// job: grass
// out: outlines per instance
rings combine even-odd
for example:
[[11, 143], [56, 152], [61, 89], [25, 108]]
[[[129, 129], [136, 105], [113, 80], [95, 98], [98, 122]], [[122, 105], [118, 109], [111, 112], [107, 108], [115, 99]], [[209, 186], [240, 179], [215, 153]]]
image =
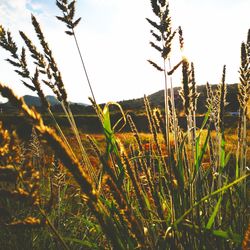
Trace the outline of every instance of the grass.
[[[167, 1], [152, 0], [151, 5], [157, 21], [147, 20], [153, 29], [151, 46], [159, 52], [163, 65], [148, 60], [155, 68], [163, 73], [165, 81], [164, 110], [153, 109], [147, 97], [144, 97], [145, 111], [150, 133], [139, 133], [136, 122], [116, 103], [109, 103], [100, 107], [96, 102], [93, 91], [74, 31], [80, 19], [74, 19], [75, 9], [75, 1], [58, 0], [57, 5], [63, 15], [57, 18], [67, 25], [66, 34], [72, 36], [76, 43], [85, 75], [92, 94], [91, 101], [103, 133], [90, 135], [80, 132], [67, 99], [67, 95], [59, 69], [39, 24], [36, 18], [32, 15], [32, 24], [43, 49], [39, 51], [25, 33], [20, 33], [37, 67], [33, 73], [28, 66], [26, 49], [19, 50], [10, 32], [0, 25], [0, 46], [10, 52], [8, 60], [23, 79], [23, 84], [38, 94], [51, 120], [51, 127], [45, 125], [42, 116], [35, 110], [30, 108], [7, 87], [0, 83], [0, 93], [10, 101], [20, 112], [19, 123], [14, 126], [0, 126], [0, 194], [0, 241], [3, 249], [237, 249], [241, 247], [249, 249], [249, 217], [247, 213], [249, 193], [248, 147], [249, 135], [247, 128], [249, 97], [249, 65], [250, 37], [242, 46], [239, 91], [240, 111], [237, 134], [225, 128], [225, 109], [227, 93], [226, 76], [226, 66], [223, 67], [221, 82], [214, 91], [208, 83], [207, 111], [201, 126], [197, 127], [196, 107], [199, 96], [196, 86], [194, 65], [184, 58], [172, 68], [170, 53], [174, 38], [179, 34], [180, 54], [185, 46], [181, 28], [173, 30]], [[180, 93], [183, 100], [184, 116], [186, 120], [186, 128], [181, 128], [176, 113], [171, 80], [171, 76], [178, 67], [182, 67], [182, 89]], [[70, 129], [64, 130], [52, 112], [42, 90], [44, 84], [51, 88], [63, 108]], [[110, 108], [115, 105], [121, 117], [112, 122]], [[130, 127], [130, 133], [119, 132], [126, 125]], [[31, 137], [23, 136], [26, 131], [31, 132]]]

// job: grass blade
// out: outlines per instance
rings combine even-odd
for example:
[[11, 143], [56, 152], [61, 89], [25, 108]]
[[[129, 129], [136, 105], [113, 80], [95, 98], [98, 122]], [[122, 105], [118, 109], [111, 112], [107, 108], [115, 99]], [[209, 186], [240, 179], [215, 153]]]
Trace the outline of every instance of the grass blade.
[[208, 222], [206, 226], [206, 229], [211, 229], [211, 228], [213, 224], [215, 219], [220, 207], [222, 200], [222, 195], [221, 195], [218, 201], [212, 214], [211, 217], [210, 217]]

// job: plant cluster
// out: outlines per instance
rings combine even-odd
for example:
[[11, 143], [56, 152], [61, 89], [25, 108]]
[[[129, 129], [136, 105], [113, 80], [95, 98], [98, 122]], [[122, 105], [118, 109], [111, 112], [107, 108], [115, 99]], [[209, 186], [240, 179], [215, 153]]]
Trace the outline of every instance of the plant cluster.
[[[214, 92], [207, 83], [207, 112], [201, 127], [196, 127], [196, 109], [199, 93], [197, 93], [194, 64], [184, 57], [175, 66], [171, 68], [171, 48], [178, 34], [181, 54], [184, 47], [183, 31], [180, 26], [175, 31], [172, 27], [168, 0], [151, 0], [151, 7], [158, 21], [147, 20], [152, 27], [151, 34], [156, 41], [149, 44], [159, 52], [162, 60], [161, 66], [149, 59], [150, 64], [165, 75], [164, 111], [152, 108], [147, 96], [144, 96], [144, 103], [150, 131], [150, 140], [145, 145], [131, 116], [124, 113], [120, 104], [109, 102], [102, 108], [96, 101], [74, 30], [81, 18], [74, 20], [76, 1], [59, 0], [56, 3], [63, 15], [56, 18], [67, 25], [66, 33], [74, 38], [92, 95], [90, 99], [102, 126], [105, 139], [105, 149], [101, 148], [92, 136], [84, 135], [96, 156], [97, 166], [92, 163], [73, 116], [64, 86], [62, 75], [37, 19], [32, 14], [31, 21], [43, 51], [38, 49], [24, 32], [19, 31], [25, 45], [20, 52], [9, 31], [0, 25], [0, 46], [11, 53], [7, 61], [13, 65], [16, 73], [22, 77], [22, 84], [38, 94], [44, 107], [53, 122], [53, 128], [46, 125], [41, 115], [33, 108], [28, 107], [22, 99], [17, 97], [10, 88], [0, 82], [0, 93], [10, 101], [20, 112], [19, 121], [24, 127], [32, 127], [31, 141], [25, 142], [22, 131], [16, 123], [15, 131], [0, 124], [0, 242], [5, 244], [5, 249], [175, 249], [235, 249], [241, 246], [245, 249], [249, 249], [249, 222], [248, 205], [249, 171], [247, 167], [247, 130], [250, 75], [250, 31], [247, 41], [242, 43], [239, 90], [238, 96], [240, 105], [238, 132], [238, 143], [236, 153], [227, 151], [224, 121], [224, 113], [227, 95], [226, 74], [226, 66], [223, 67], [222, 80]], [[58, 123], [42, 90], [44, 84], [51, 88], [64, 110], [76, 142], [73, 146]], [[187, 123], [186, 130], [179, 128], [171, 76], [182, 66], [182, 88], [180, 92]], [[127, 122], [131, 128], [129, 144], [125, 144], [116, 134]], [[114, 106], [120, 110], [121, 118], [114, 125], [111, 121], [110, 106]], [[45, 156], [41, 148], [49, 148], [53, 155], [47, 163], [43, 164]], [[33, 73], [27, 62], [27, 48], [36, 68]]]

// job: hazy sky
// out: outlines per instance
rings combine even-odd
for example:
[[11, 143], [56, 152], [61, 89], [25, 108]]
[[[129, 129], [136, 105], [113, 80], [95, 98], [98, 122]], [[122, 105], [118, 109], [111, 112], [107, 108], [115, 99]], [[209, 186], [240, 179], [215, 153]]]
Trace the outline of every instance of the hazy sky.
[[[80, 45], [93, 87], [98, 102], [115, 101], [140, 97], [144, 94], [150, 94], [164, 88], [163, 76], [148, 64], [147, 58], [159, 62], [159, 56], [149, 44], [151, 39], [150, 32], [151, 26], [145, 21], [146, 16], [154, 19], [151, 9], [150, 0], [78, 0], [76, 17], [81, 16], [82, 20], [76, 30]], [[177, 28], [180, 24], [183, 28], [185, 43], [185, 50], [189, 60], [194, 62], [196, 69], [196, 76], [198, 84], [205, 84], [207, 80], [211, 83], [219, 83], [223, 65], [227, 64], [227, 83], [238, 82], [238, 70], [240, 62], [240, 51], [241, 41], [246, 40], [247, 32], [250, 27], [250, 0], [170, 0], [170, 5], [173, 28]], [[86, 102], [90, 94], [85, 77], [82, 72], [79, 58], [72, 38], [64, 34], [64, 25], [58, 22], [54, 16], [60, 14], [53, 0], [0, 0], [0, 24], [11, 31], [19, 46], [23, 45], [18, 34], [18, 30], [22, 30], [33, 39], [34, 43], [38, 45], [30, 20], [30, 12], [34, 13], [42, 26], [45, 36], [51, 47], [62, 74], [71, 101]], [[0, 81], [5, 83], [12, 87], [19, 96], [30, 93], [20, 82], [19, 77], [14, 73], [11, 65], [4, 61], [9, 55], [0, 48]], [[180, 55], [177, 50], [172, 57], [172, 64], [178, 62]], [[180, 86], [180, 79], [177, 73], [173, 80], [175, 86]]]

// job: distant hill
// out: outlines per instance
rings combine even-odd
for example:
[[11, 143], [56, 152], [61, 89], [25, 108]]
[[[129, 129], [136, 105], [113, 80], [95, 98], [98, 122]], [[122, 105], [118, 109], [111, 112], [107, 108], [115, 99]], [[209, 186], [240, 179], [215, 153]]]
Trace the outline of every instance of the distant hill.
[[[23, 97], [23, 98], [26, 104], [29, 106], [41, 107], [42, 105], [39, 97], [30, 95], [26, 95], [24, 96]], [[47, 96], [46, 97], [46, 98], [51, 105], [51, 106], [58, 105], [59, 103], [55, 96], [51, 96], [49, 95]], [[11, 107], [12, 105], [8, 102], [6, 103], [0, 103], [1, 106], [6, 107]]]
[[[39, 97], [30, 95], [24, 95], [23, 98], [26, 104], [29, 106], [41, 107], [42, 105]], [[45, 97], [46, 98], [50, 104], [51, 106], [60, 105], [60, 103], [55, 96], [49, 95]], [[70, 102], [71, 104], [75, 104], [85, 106], [87, 105], [83, 103], [78, 103]], [[8, 106], [12, 105], [8, 102], [4, 104], [0, 103], [2, 105]]]
[[[23, 98], [26, 104], [29, 106], [41, 107], [42, 105], [39, 97], [29, 95], [25, 95], [24, 97], [23, 95]], [[53, 106], [59, 104], [59, 103], [55, 96], [48, 95], [47, 97], [46, 95], [46, 98], [52, 107]]]
[[[239, 108], [238, 98], [237, 100], [238, 89], [237, 84], [228, 84], [227, 87], [227, 94], [226, 99], [227, 103], [226, 108], [226, 112], [237, 112]], [[125, 111], [136, 111], [140, 112], [140, 111], [144, 110], [144, 105], [143, 98], [139, 98], [137, 99], [127, 100], [119, 102]], [[207, 96], [206, 91], [206, 86], [204, 85], [200, 85], [198, 86], [197, 87], [197, 91], [199, 95], [197, 103], [197, 113], [202, 114], [207, 110], [205, 105]], [[148, 96], [150, 102], [153, 108], [154, 107], [158, 107], [163, 109], [164, 107], [164, 90], [161, 90]], [[177, 112], [180, 113], [183, 111], [183, 106], [181, 96], [180, 98], [179, 92], [181, 88], [180, 87], [176, 87], [175, 89], [174, 87], [174, 92], [175, 104]], [[213, 90], [216, 88], [216, 85], [211, 85]]]
[[[34, 106], [39, 111], [43, 111], [41, 102], [39, 97], [30, 95], [24, 95], [23, 98], [26, 104], [30, 107]], [[56, 98], [55, 96], [50, 95], [46, 96], [46, 98], [51, 106], [52, 111], [57, 113], [61, 113], [64, 111], [63, 110], [60, 103]], [[7, 103], [0, 103], [0, 111], [3, 111], [9, 113], [16, 112], [16, 108], [12, 106], [10, 102], [5, 102]], [[73, 111], [73, 109], [77, 109], [77, 113], [82, 112], [83, 108], [87, 106], [87, 104], [82, 103], [78, 103], [70, 102]]]
[[[226, 112], [237, 112], [239, 108], [238, 98], [237, 100], [238, 89], [237, 84], [227, 84], [227, 93], [226, 100], [228, 104], [225, 109]], [[136, 98], [138, 99], [127, 100], [119, 102], [122, 107], [125, 111], [136, 113], [140, 113], [144, 112], [144, 103], [143, 98]], [[204, 85], [197, 86], [197, 91], [199, 95], [197, 103], [197, 114], [203, 114], [207, 111], [206, 104], [206, 100], [207, 96], [206, 91], [206, 86]], [[81, 103], [70, 102], [72, 111], [75, 114], [94, 114], [94, 110], [92, 106]], [[153, 108], [158, 106], [160, 109], [164, 109], [164, 90], [159, 91], [148, 96], [148, 97]], [[182, 100], [179, 94], [180, 87], [176, 87], [174, 90], [175, 104], [178, 115], [183, 112], [183, 107]], [[34, 96], [26, 95], [23, 97], [28, 106], [36, 106], [38, 110], [41, 110], [41, 103], [39, 98]], [[55, 96], [46, 96], [51, 105], [52, 111], [56, 113], [62, 113], [63, 111], [61, 106]], [[6, 112], [11, 112], [12, 110], [10, 103], [6, 102], [5, 104], [0, 104], [0, 108], [8, 111]], [[217, 85], [211, 85], [214, 90]], [[99, 105], [103, 108], [104, 103]], [[116, 112], [116, 108], [112, 111]]]
[[[101, 133], [103, 130], [99, 120], [95, 114], [94, 108], [90, 105], [86, 106], [78, 103], [71, 103], [71, 109], [75, 117], [78, 128], [88, 133]], [[132, 117], [136, 125], [139, 132], [149, 132], [148, 124], [144, 106], [143, 98], [137, 98], [139, 99], [127, 100], [119, 102], [125, 113], [129, 113]], [[228, 89], [226, 99], [227, 103], [226, 112], [231, 112], [231, 114], [225, 116], [225, 127], [236, 128], [237, 124], [237, 118], [234, 113], [238, 113], [239, 105], [237, 95], [238, 91], [237, 84], [232, 84], [227, 86]], [[197, 90], [200, 95], [199, 96], [197, 106], [197, 114], [202, 114], [197, 116], [196, 123], [198, 127], [202, 124], [204, 118], [203, 115], [207, 110], [206, 105], [206, 86], [197, 86]], [[17, 121], [17, 110], [8, 103], [4, 104], [0, 104], [0, 120], [3, 118], [6, 124], [15, 124]], [[61, 105], [56, 101], [54, 97], [49, 97], [49, 101], [52, 103], [51, 110], [55, 115], [60, 126], [66, 127], [70, 126], [63, 112]], [[174, 88], [175, 100], [175, 104], [177, 111], [179, 124], [182, 128], [186, 128], [186, 120], [183, 114], [183, 105], [179, 93], [180, 88]], [[164, 91], [162, 90], [148, 96], [152, 107], [153, 108], [157, 107], [164, 111]], [[51, 119], [46, 115], [46, 111], [41, 108], [39, 99], [37, 98], [26, 96], [24, 98], [29, 105], [35, 105], [38, 111], [44, 115], [44, 120], [46, 124], [53, 126]], [[117, 108], [112, 106], [111, 109], [112, 114], [111, 117], [112, 124], [115, 124], [121, 117], [121, 115]], [[122, 131], [130, 131], [129, 125], [127, 123]], [[104, 104], [99, 104], [103, 108]], [[217, 88], [214, 84], [213, 89]]]

